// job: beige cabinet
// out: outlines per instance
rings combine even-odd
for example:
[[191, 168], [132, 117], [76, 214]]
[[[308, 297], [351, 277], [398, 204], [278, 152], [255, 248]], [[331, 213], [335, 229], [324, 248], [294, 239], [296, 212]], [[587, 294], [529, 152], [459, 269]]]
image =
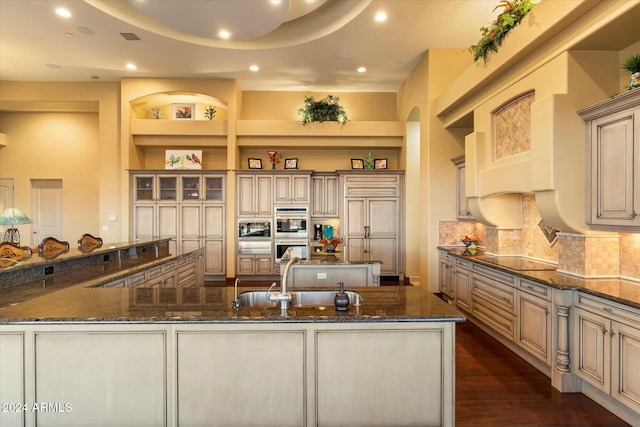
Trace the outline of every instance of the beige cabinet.
[[445, 251], [440, 251], [439, 260], [439, 289], [443, 294], [452, 299], [456, 298], [455, 297], [455, 288], [453, 283], [453, 279], [454, 265], [453, 257]]
[[515, 341], [517, 319], [516, 312], [516, 290], [513, 286], [515, 282], [515, 278], [509, 274], [498, 272], [488, 268], [474, 266], [474, 274], [472, 275], [471, 298], [471, 309], [470, 313], [504, 337], [511, 341]]
[[455, 297], [456, 305], [464, 310], [469, 311], [471, 304], [471, 263], [467, 261], [456, 259], [454, 265], [453, 278], [455, 289]]
[[640, 225], [640, 91], [630, 91], [578, 112], [586, 122], [588, 164], [587, 173], [587, 223], [595, 225], [627, 227]]
[[273, 176], [274, 184], [274, 203], [279, 204], [310, 204], [310, 185], [311, 173], [302, 173], [294, 172], [290, 174], [278, 174]]
[[337, 218], [339, 215], [339, 188], [338, 184], [339, 180], [337, 174], [330, 174], [314, 173], [311, 178], [311, 190], [312, 194], [311, 213], [311, 217], [324, 218]]
[[404, 280], [404, 269], [402, 251], [403, 231], [402, 198], [402, 174], [379, 174], [372, 172], [365, 174], [344, 174], [341, 178], [345, 194], [343, 215], [341, 222], [346, 260], [350, 262], [365, 261], [381, 261], [381, 276], [398, 276], [399, 280]]
[[272, 255], [238, 255], [237, 260], [237, 275], [270, 275], [274, 273], [274, 261]]
[[224, 276], [226, 272], [225, 199], [226, 177], [224, 173], [182, 172], [165, 173], [158, 172], [154, 174], [147, 171], [133, 171], [132, 176], [132, 234], [134, 240], [145, 240], [161, 238], [170, 238], [170, 253], [177, 254], [177, 250], [190, 251], [200, 248], [205, 248], [204, 273], [210, 278]]
[[574, 314], [573, 371], [584, 381], [637, 413], [640, 413], [640, 377], [636, 368], [640, 363], [640, 313], [627, 306], [622, 306], [593, 296], [578, 294]]
[[244, 173], [237, 173], [237, 213], [238, 217], [261, 217], [270, 218], [273, 214], [273, 176], [262, 173]]
[[552, 325], [551, 312], [551, 304], [550, 300], [551, 296], [550, 288], [546, 286], [525, 280], [520, 278], [519, 286], [520, 290], [518, 294], [518, 324], [516, 338], [516, 342], [528, 352], [541, 360], [547, 365], [551, 365], [551, 329]]
[[464, 155], [451, 159], [456, 169], [456, 217], [460, 220], [473, 220], [473, 217], [470, 212], [468, 202], [465, 191], [465, 172], [466, 174], [465, 159]]

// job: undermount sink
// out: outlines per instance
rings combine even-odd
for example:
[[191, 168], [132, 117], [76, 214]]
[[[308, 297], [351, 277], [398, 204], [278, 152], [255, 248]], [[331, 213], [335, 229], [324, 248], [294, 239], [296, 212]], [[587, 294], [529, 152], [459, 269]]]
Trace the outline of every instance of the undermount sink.
[[[290, 307], [303, 307], [326, 306], [330, 306], [334, 305], [334, 300], [337, 290], [300, 290], [288, 292], [292, 297]], [[268, 301], [267, 298], [267, 291], [259, 290], [254, 291], [245, 291], [238, 295], [238, 302], [239, 306], [254, 307], [275, 307], [277, 303]], [[360, 294], [355, 291], [344, 291], [349, 297], [350, 305], [359, 306], [362, 300]]]

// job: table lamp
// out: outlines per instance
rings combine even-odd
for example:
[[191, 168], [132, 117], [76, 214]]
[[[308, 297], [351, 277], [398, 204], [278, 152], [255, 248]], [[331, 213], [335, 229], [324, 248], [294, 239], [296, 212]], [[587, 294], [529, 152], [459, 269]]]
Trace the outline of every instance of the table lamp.
[[0, 216], [0, 226], [10, 226], [4, 235], [4, 241], [20, 245], [20, 235], [19, 230], [14, 226], [19, 225], [32, 223], [32, 220], [25, 215], [22, 211], [16, 208], [7, 208]]

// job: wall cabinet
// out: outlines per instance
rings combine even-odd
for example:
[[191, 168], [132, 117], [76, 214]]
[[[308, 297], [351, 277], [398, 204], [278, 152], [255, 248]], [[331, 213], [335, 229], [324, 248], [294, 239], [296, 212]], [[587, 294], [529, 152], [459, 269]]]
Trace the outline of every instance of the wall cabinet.
[[344, 196], [344, 208], [341, 220], [344, 236], [345, 257], [349, 262], [360, 261], [382, 261], [381, 272], [382, 276], [398, 276], [400, 280], [404, 280], [403, 258], [402, 253], [403, 242], [402, 183], [402, 174], [383, 174], [377, 175], [373, 172], [366, 174], [348, 174], [341, 176]]
[[200, 248], [206, 248], [204, 272], [209, 278], [224, 276], [226, 272], [225, 199], [226, 177], [224, 173], [196, 172], [166, 172], [132, 171], [132, 236], [134, 240], [148, 240], [162, 238], [170, 238], [170, 253], [175, 254], [180, 250], [191, 251]]
[[237, 213], [238, 217], [260, 217], [271, 218], [273, 214], [273, 176], [259, 173], [243, 173], [237, 173]]
[[640, 226], [640, 91], [630, 91], [578, 112], [586, 122], [588, 167], [586, 180], [587, 184], [587, 207], [586, 222], [593, 225], [614, 226]]
[[451, 159], [456, 169], [456, 217], [460, 220], [473, 220], [473, 216], [471, 215], [465, 190], [465, 172], [466, 174], [465, 159], [464, 155]]
[[314, 173], [311, 178], [312, 203], [311, 204], [311, 216], [319, 218], [337, 218], [339, 215], [339, 187], [338, 185], [339, 179], [337, 174], [318, 174]]
[[300, 174], [296, 173], [283, 175], [279, 174], [273, 177], [274, 183], [274, 203], [281, 204], [309, 204], [310, 200], [310, 186], [311, 172], [304, 174]]
[[596, 388], [637, 413], [640, 413], [640, 378], [637, 367], [640, 362], [640, 316], [631, 309], [595, 297], [578, 294], [576, 298], [576, 306], [574, 320], [574, 346], [573, 371], [581, 378]]

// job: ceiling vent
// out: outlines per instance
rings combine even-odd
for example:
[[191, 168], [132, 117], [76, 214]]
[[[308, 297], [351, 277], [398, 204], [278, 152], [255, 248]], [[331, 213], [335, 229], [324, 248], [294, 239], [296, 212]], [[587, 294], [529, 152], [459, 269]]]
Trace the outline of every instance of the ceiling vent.
[[120, 33], [122, 37], [129, 41], [142, 40], [134, 33]]

